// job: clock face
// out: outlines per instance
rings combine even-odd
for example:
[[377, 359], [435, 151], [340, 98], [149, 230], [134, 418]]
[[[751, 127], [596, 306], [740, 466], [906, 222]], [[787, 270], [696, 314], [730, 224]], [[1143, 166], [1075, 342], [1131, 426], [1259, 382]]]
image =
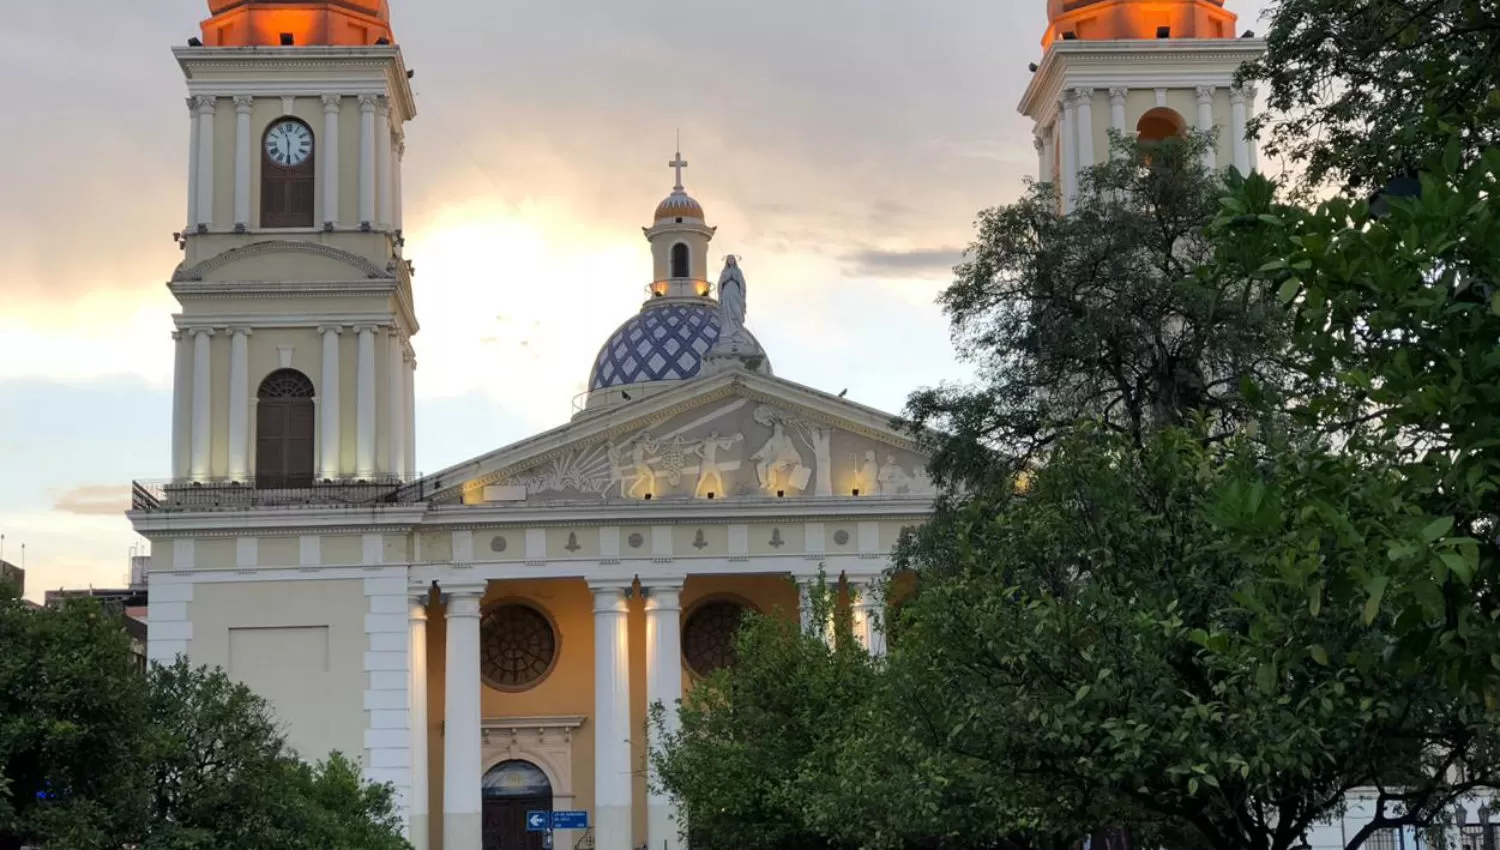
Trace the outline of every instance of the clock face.
[[299, 166], [306, 162], [312, 153], [313, 139], [310, 131], [305, 125], [297, 121], [285, 120], [273, 126], [265, 135], [265, 147], [268, 158], [277, 165], [290, 168]]

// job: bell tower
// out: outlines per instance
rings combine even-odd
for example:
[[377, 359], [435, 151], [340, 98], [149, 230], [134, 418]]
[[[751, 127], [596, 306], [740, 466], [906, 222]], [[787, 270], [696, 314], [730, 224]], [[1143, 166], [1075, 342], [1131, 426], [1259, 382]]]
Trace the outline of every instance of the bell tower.
[[1041, 40], [1045, 51], [1018, 109], [1034, 121], [1034, 143], [1039, 157], [1038, 180], [1056, 184], [1064, 211], [1071, 210], [1077, 199], [1080, 173], [1109, 155], [1109, 131], [1154, 140], [1198, 130], [1211, 134], [1216, 143], [1204, 156], [1209, 168], [1234, 167], [1247, 174], [1257, 166], [1257, 153], [1245, 134], [1254, 110], [1254, 90], [1235, 87], [1234, 76], [1240, 65], [1263, 54], [1266, 44], [1251, 33], [1236, 34], [1237, 15], [1225, 8], [1225, 0], [1048, 0], [1049, 22]]
[[415, 473], [413, 395], [415, 364], [411, 340], [417, 332], [410, 265], [403, 257], [401, 177], [405, 126], [417, 114], [408, 72], [392, 28], [387, 0], [208, 0], [209, 17], [200, 23], [200, 35], [173, 51], [187, 82], [190, 137], [186, 226], [176, 235], [184, 256], [168, 285], [178, 301], [172, 453], [173, 480], [273, 489], [411, 477]]

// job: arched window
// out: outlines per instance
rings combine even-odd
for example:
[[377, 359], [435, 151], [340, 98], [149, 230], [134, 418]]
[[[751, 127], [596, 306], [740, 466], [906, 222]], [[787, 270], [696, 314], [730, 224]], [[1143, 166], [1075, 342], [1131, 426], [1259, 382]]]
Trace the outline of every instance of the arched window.
[[670, 277], [675, 278], [686, 278], [691, 276], [690, 267], [690, 254], [688, 246], [684, 243], [678, 242], [673, 245], [671, 251], [671, 264]]
[[256, 485], [261, 488], [309, 487], [314, 477], [314, 436], [315, 430], [314, 385], [306, 375], [294, 369], [282, 369], [269, 374], [261, 384], [258, 393], [257, 424]]
[[1174, 110], [1164, 107], [1157, 107], [1146, 112], [1138, 122], [1137, 129], [1140, 142], [1158, 142], [1171, 138], [1185, 136], [1186, 123], [1182, 116]]
[[261, 173], [261, 226], [268, 228], [314, 227], [314, 137], [310, 127], [299, 119], [287, 117], [273, 121], [263, 137]]

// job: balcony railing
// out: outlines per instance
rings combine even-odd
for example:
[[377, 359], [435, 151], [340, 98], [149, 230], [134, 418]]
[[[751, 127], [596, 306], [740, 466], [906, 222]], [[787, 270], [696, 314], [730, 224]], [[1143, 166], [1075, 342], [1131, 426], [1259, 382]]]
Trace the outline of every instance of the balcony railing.
[[429, 488], [421, 478], [381, 477], [367, 479], [328, 481], [279, 477], [273, 480], [215, 481], [136, 481], [132, 488], [131, 511], [147, 513], [223, 511], [276, 507], [362, 508], [421, 503], [430, 495]]

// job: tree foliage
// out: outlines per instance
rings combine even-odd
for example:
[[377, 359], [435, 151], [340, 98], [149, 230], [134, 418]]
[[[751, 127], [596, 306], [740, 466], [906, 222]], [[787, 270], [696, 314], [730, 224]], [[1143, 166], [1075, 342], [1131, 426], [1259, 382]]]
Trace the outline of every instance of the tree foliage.
[[53, 850], [113, 850], [130, 843], [146, 850], [326, 850], [330, 848], [405, 849], [391, 787], [365, 784], [355, 764], [336, 753], [317, 765], [303, 763], [286, 745], [266, 702], [219, 671], [192, 667], [185, 660], [139, 672], [120, 622], [91, 600], [73, 600], [58, 608], [31, 610], [12, 591], [0, 600], [0, 714], [0, 849], [36, 845]]
[[[1142, 143], [1117, 139], [1111, 160], [1086, 172], [1075, 212], [1060, 217], [1054, 186], [1034, 183], [1018, 202], [984, 211], [954, 282], [941, 297], [960, 355], [978, 366], [980, 385], [943, 387], [915, 393], [907, 409], [913, 426], [934, 435], [932, 472], [938, 481], [973, 484], [989, 475], [1003, 480], [1019, 465], [1035, 460], [1080, 417], [1093, 417], [1139, 442], [1152, 428], [1179, 423], [1191, 412], [1212, 417], [1228, 433], [1248, 412], [1239, 391], [1244, 377], [1274, 382], [1285, 313], [1234, 262], [1221, 262], [1221, 255], [1255, 251], [1253, 242], [1215, 243], [1205, 232], [1217, 215], [1226, 180], [1202, 166], [1203, 139]], [[1270, 183], [1254, 177], [1250, 191], [1270, 195]]]
[[1243, 68], [1240, 79], [1264, 82], [1269, 109], [1256, 118], [1257, 130], [1266, 129], [1266, 154], [1283, 155], [1304, 166], [1310, 187], [1335, 183], [1368, 195], [1396, 178], [1409, 176], [1445, 147], [1451, 134], [1458, 139], [1467, 161], [1500, 142], [1500, 5], [1493, 0], [1272, 0], [1268, 7], [1267, 54]]

